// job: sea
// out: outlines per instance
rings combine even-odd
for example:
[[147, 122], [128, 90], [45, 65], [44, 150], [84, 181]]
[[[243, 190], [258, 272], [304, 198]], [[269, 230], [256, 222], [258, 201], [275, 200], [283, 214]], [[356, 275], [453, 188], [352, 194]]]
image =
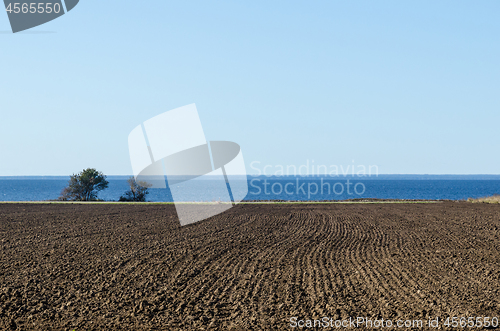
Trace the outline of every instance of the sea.
[[[248, 187], [248, 192], [243, 200], [250, 201], [262, 200], [269, 201], [313, 201], [369, 199], [440, 200], [463, 200], [500, 194], [500, 175], [380, 175], [369, 177], [345, 176], [253, 176], [239, 177], [240, 184], [246, 182]], [[67, 185], [69, 177], [55, 176], [18, 177], [0, 177], [0, 201], [46, 201], [57, 200], [63, 188]], [[176, 192], [174, 201], [227, 201], [228, 186], [220, 186], [220, 178], [200, 180], [188, 190], [179, 190], [175, 188], [150, 188], [146, 201], [159, 202], [174, 202], [172, 192]], [[109, 187], [98, 194], [99, 199], [107, 201], [118, 201], [128, 188], [127, 180], [129, 176], [108, 176]]]

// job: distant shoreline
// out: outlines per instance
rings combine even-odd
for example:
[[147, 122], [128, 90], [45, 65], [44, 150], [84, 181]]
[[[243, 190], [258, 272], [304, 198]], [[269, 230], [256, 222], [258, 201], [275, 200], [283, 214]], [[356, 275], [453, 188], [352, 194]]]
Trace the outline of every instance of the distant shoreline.
[[[372, 180], [500, 180], [500, 174], [496, 175], [479, 174], [467, 175], [455, 175], [451, 174], [447, 175], [410, 174], [387, 174], [368, 176], [359, 176], [350, 174], [344, 175], [343, 174], [332, 176], [334, 175], [318, 175], [302, 175], [280, 176], [262, 176], [247, 175], [246, 179], [262, 178], [275, 179], [282, 178], [280, 179], [300, 178], [305, 180], [310, 179], [319, 179], [323, 178], [336, 179], [341, 179]], [[0, 180], [68, 180], [70, 176], [0, 176]], [[110, 175], [106, 177], [109, 180], [126, 180], [133, 176], [131, 175]], [[235, 178], [244, 178], [244, 174], [239, 176], [235, 176]], [[213, 176], [215, 179], [217, 176]]]
[[[320, 200], [316, 201], [302, 201], [296, 200], [292, 201], [274, 200], [262, 200], [242, 201], [237, 204], [386, 204], [395, 203], [399, 204], [403, 203], [414, 204], [423, 203], [421, 204], [430, 203], [457, 202], [466, 202], [466, 200], [413, 200], [403, 199], [399, 200], [395, 199], [388, 200], [380, 199], [360, 199], [359, 201], [355, 200], [330, 200], [324, 201]], [[90, 204], [119, 204], [128, 205], [132, 204], [139, 205], [162, 205], [185, 204], [232, 204], [232, 202], [201, 202], [193, 201], [169, 202], [131, 202], [109, 201], [58, 201], [49, 200], [45, 201], [0, 201], [0, 204]]]

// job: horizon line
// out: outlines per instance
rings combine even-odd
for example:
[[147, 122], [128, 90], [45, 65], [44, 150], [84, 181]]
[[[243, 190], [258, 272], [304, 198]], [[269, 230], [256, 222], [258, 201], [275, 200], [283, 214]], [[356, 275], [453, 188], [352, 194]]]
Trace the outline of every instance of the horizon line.
[[[361, 178], [385, 176], [496, 176], [500, 177], [500, 173], [498, 174], [472, 173], [474, 174], [455, 174], [451, 173], [443, 174], [408, 173], [400, 174], [389, 173], [385, 174], [364, 174], [360, 175], [356, 174], [344, 174], [342, 173], [333, 175], [331, 174], [319, 174], [315, 173], [311, 174], [303, 174], [269, 175], [259, 174], [261, 175], [253, 174], [244, 174], [232, 175], [235, 176], [266, 177], [318, 177], [322, 176], [333, 177], [356, 177]], [[0, 175], [0, 178], [25, 177], [69, 177], [72, 175]], [[106, 177], [134, 177], [134, 175], [119, 175], [114, 174], [112, 175], [106, 175]], [[216, 177], [221, 175], [215, 175], [206, 174], [202, 176], [211, 176]], [[190, 175], [175, 175], [175, 177], [192, 176]]]

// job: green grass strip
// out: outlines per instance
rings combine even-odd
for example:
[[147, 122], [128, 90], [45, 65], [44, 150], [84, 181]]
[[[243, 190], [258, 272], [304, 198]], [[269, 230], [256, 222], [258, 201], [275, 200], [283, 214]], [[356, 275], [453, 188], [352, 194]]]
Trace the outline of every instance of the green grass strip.
[[[441, 203], [444, 201], [434, 200], [413, 201], [392, 200], [388, 201], [244, 201], [237, 204], [418, 204]], [[173, 205], [175, 202], [128, 202], [106, 201], [0, 201], [0, 204], [75, 204], [106, 205]], [[231, 204], [231, 202], [176, 202], [176, 204], [195, 204], [199, 205], [208, 204]]]

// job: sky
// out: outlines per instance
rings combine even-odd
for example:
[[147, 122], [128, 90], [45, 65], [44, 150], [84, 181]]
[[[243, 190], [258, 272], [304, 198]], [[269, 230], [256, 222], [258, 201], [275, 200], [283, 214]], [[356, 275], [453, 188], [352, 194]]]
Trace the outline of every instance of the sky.
[[90, 166], [110, 175], [132, 175], [128, 147], [128, 135], [137, 125], [163, 112], [192, 103], [196, 104], [207, 140], [225, 140], [237, 142], [241, 146], [248, 173], [254, 173], [268, 165], [273, 167], [310, 164], [330, 166], [377, 166], [379, 174], [500, 174], [498, 127], [500, 120], [500, 2], [496, 1], [261, 1], [179, 1], [151, 0], [146, 2], [82, 0], [71, 12], [55, 20], [22, 33], [12, 34], [6, 13], [0, 13], [0, 176], [43, 175], [70, 175]]

